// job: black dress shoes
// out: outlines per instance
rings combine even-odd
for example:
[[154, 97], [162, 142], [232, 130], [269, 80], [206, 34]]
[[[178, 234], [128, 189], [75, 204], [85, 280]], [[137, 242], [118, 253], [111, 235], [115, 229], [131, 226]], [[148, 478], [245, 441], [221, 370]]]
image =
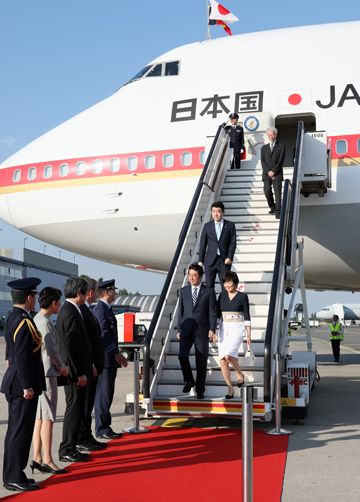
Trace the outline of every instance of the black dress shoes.
[[24, 482], [25, 483], [18, 482], [20, 483], [4, 482], [3, 485], [5, 489], [12, 491], [16, 491], [20, 492], [31, 491], [39, 490], [40, 486], [36, 483]]
[[183, 388], [183, 393], [187, 393], [190, 392], [193, 387], [194, 387], [195, 383], [193, 382], [186, 382], [186, 383]]
[[90, 458], [87, 454], [76, 451], [76, 452], [70, 454], [59, 456], [59, 460], [63, 462], [85, 462], [90, 460]]
[[101, 436], [98, 436], [99, 438], [104, 439], [118, 439], [122, 437], [123, 435], [123, 433], [117, 433], [113, 431], [110, 431], [110, 432], [102, 434]]
[[271, 209], [268, 214], [273, 215], [275, 214], [275, 209]]
[[86, 453], [90, 453], [93, 451], [103, 450], [102, 449], [107, 446], [106, 445], [105, 443], [101, 443], [97, 441], [95, 442], [85, 441], [81, 443], [76, 445], [76, 449], [80, 452]]
[[204, 393], [198, 392], [197, 393], [196, 398], [199, 399], [204, 399], [205, 397]]

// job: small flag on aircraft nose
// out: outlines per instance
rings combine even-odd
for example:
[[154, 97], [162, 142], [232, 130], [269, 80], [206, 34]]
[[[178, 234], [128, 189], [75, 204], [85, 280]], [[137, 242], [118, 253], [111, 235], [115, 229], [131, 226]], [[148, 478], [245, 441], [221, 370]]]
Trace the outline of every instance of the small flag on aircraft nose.
[[210, 20], [209, 18], [209, 25], [218, 25], [222, 27], [229, 36], [232, 36], [232, 32], [230, 28], [224, 21], [218, 20]]
[[[227, 23], [232, 23], [240, 20], [234, 15], [226, 8], [215, 0], [209, 0], [210, 5], [209, 20], [209, 21], [213, 20], [218, 21], [223, 21]], [[213, 23], [208, 23], [211, 24]]]

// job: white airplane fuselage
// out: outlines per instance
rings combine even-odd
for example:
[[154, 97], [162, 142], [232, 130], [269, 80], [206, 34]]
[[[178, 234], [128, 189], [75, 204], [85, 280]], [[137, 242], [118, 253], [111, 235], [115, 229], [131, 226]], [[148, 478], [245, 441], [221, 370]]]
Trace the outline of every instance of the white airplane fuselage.
[[[351, 53], [360, 44], [360, 21], [262, 32], [194, 43], [170, 51], [150, 63], [154, 76], [144, 76], [122, 87], [113, 95], [40, 137], [1, 164], [0, 175], [0, 217], [20, 230], [59, 247], [102, 260], [147, 269], [166, 270], [172, 258], [181, 226], [203, 167], [206, 136], [214, 135], [219, 124], [225, 121], [229, 112], [240, 111], [247, 137], [260, 143], [265, 140], [264, 130], [252, 130], [258, 116], [267, 115], [271, 125], [279, 125], [279, 140], [285, 142], [290, 166], [296, 123], [304, 117], [313, 130], [326, 132], [331, 141], [332, 187], [323, 198], [313, 195], [301, 201], [299, 232], [304, 238], [306, 283], [308, 287], [335, 289], [360, 289], [360, 237], [357, 226], [360, 203], [360, 72]], [[261, 143], [253, 154], [248, 150], [246, 163], [258, 163]], [[178, 74], [166, 75], [168, 62], [176, 62]]]
[[317, 319], [325, 321], [332, 321], [334, 315], [338, 315], [339, 319], [352, 321], [356, 320], [360, 320], [360, 304], [333, 304], [324, 307], [318, 312], [316, 314]]

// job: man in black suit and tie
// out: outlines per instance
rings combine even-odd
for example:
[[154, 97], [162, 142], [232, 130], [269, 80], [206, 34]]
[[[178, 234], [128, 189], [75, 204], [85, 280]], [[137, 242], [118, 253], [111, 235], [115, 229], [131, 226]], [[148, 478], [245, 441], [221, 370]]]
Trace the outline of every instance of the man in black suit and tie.
[[85, 303], [79, 307], [82, 314], [88, 336], [91, 344], [93, 371], [92, 378], [86, 387], [86, 394], [77, 447], [78, 451], [87, 453], [105, 448], [107, 443], [101, 443], [94, 438], [91, 427], [92, 417], [92, 411], [94, 406], [96, 389], [99, 375], [103, 372], [104, 366], [104, 349], [101, 334], [100, 324], [92, 311], [90, 306], [96, 301], [97, 281], [87, 276], [81, 276], [86, 281], [88, 288]]
[[[189, 392], [195, 385], [198, 399], [204, 399], [209, 342], [213, 337], [215, 332], [217, 320], [216, 297], [213, 289], [201, 283], [203, 274], [203, 270], [201, 266], [197, 264], [191, 264], [188, 270], [188, 278], [189, 284], [180, 290], [178, 310], [178, 330], [177, 337], [180, 342], [179, 347], [179, 359], [183, 375], [185, 385], [183, 389], [185, 393]], [[190, 351], [193, 344], [195, 344], [196, 376], [196, 384], [194, 380], [189, 360]]]
[[67, 278], [64, 288], [65, 301], [58, 314], [56, 328], [58, 333], [61, 358], [69, 369], [71, 383], [64, 386], [66, 406], [64, 417], [62, 439], [59, 449], [59, 460], [65, 462], [80, 462], [89, 460], [89, 456], [84, 453], [80, 453], [76, 448], [78, 440], [81, 420], [83, 415], [86, 395], [86, 387], [90, 381], [93, 373], [91, 344], [86, 329], [80, 307], [85, 303], [88, 286], [85, 280], [78, 277]]
[[32, 491], [41, 488], [32, 479], [28, 479], [24, 471], [28, 460], [34, 426], [39, 395], [46, 389], [43, 364], [41, 354], [42, 338], [35, 325], [30, 314], [35, 308], [36, 296], [36, 287], [41, 283], [40, 279], [34, 278], [26, 278], [9, 282], [13, 304], [13, 309], [7, 318], [5, 328], [6, 356], [8, 367], [3, 378], [0, 391], [5, 394], [8, 405], [8, 426], [4, 444], [3, 479], [5, 488], [11, 491]]
[[233, 148], [233, 157], [230, 169], [240, 169], [241, 165], [241, 155], [245, 152], [244, 137], [244, 131], [242, 127], [238, 123], [239, 115], [236, 113], [231, 113], [229, 116], [230, 124], [223, 124], [225, 129], [229, 136], [230, 142], [230, 148]]
[[218, 201], [213, 203], [211, 207], [212, 220], [205, 224], [203, 228], [200, 241], [199, 256], [199, 266], [205, 265], [206, 282], [209, 287], [214, 288], [216, 275], [217, 273], [220, 281], [223, 288], [222, 276], [231, 269], [232, 262], [236, 247], [236, 229], [234, 223], [223, 218], [225, 209], [223, 203]]
[[[283, 173], [283, 166], [285, 155], [285, 146], [277, 140], [277, 129], [273, 127], [267, 128], [267, 136], [269, 140], [268, 144], [263, 146], [261, 150], [261, 162], [263, 171], [262, 178], [264, 186], [264, 193], [270, 209], [269, 214], [275, 214], [276, 218], [280, 219], [281, 200]], [[273, 189], [274, 189], [275, 201], [274, 203]]]

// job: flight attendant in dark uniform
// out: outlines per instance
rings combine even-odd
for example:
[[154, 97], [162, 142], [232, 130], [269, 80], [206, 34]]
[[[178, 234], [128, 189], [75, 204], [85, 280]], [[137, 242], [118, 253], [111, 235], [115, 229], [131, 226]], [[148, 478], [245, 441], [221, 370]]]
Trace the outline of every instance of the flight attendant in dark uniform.
[[229, 125], [224, 124], [224, 127], [229, 136], [230, 140], [230, 146], [234, 152], [231, 167], [231, 169], [240, 169], [241, 163], [241, 155], [245, 152], [244, 139], [244, 132], [242, 127], [238, 123], [239, 115], [236, 113], [232, 113], [229, 115], [230, 123]]
[[111, 427], [111, 415], [110, 410], [113, 399], [117, 369], [120, 366], [127, 366], [127, 362], [124, 356], [119, 353], [118, 344], [117, 321], [115, 316], [111, 309], [111, 305], [115, 299], [116, 294], [115, 279], [105, 281], [101, 280], [98, 283], [99, 299], [97, 304], [92, 311], [100, 324], [102, 341], [105, 354], [105, 362], [103, 371], [98, 379], [95, 398], [95, 414], [96, 436], [105, 439], [113, 439], [120, 438], [123, 434], [114, 432]]
[[8, 427], [4, 443], [3, 479], [5, 488], [12, 491], [32, 491], [41, 488], [32, 479], [28, 479], [24, 471], [28, 460], [37, 409], [38, 397], [46, 387], [41, 352], [42, 338], [30, 315], [30, 311], [34, 310], [36, 299], [36, 287], [42, 282], [37, 278], [27, 278], [9, 282], [8, 285], [11, 289], [13, 309], [7, 319], [5, 329], [6, 350], [8, 365], [1, 386], [1, 392], [5, 394], [8, 404]]

